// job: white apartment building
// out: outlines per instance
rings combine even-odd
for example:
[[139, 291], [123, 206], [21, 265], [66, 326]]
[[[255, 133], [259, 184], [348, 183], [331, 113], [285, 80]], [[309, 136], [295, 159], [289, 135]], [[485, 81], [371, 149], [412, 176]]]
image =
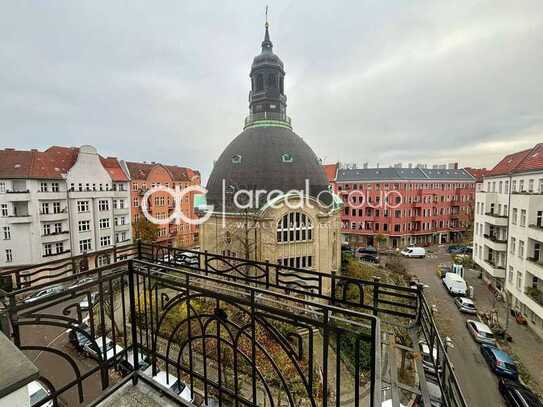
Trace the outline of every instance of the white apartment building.
[[483, 278], [498, 289], [505, 292], [512, 308], [523, 313], [531, 327], [543, 337], [543, 148], [543, 144], [538, 144], [534, 148], [506, 156], [485, 176], [482, 189], [476, 193], [474, 236], [474, 261], [483, 269]]
[[[59, 259], [131, 243], [129, 179], [116, 158], [102, 158], [94, 147], [68, 148], [55, 146], [43, 151], [32, 150], [28, 151], [9, 149], [0, 150], [0, 269], [26, 265], [33, 265]], [[96, 259], [100, 265], [111, 260], [105, 255]]]

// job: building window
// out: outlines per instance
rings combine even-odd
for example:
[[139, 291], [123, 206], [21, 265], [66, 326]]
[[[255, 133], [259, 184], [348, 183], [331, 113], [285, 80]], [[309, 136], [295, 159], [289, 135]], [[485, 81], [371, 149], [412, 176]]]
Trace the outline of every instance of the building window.
[[49, 235], [51, 233], [51, 229], [50, 224], [44, 224], [42, 228], [43, 235]]
[[509, 283], [512, 284], [513, 284], [514, 274], [513, 267], [511, 266], [509, 266], [509, 271], [508, 275]]
[[256, 91], [262, 91], [264, 88], [264, 79], [262, 74], [258, 74], [256, 80]]
[[40, 213], [43, 214], [49, 214], [49, 203], [45, 202], [46, 203], [41, 203], [41, 208]]
[[41, 182], [40, 185], [40, 192], [47, 192], [48, 190], [48, 186], [47, 182]]
[[242, 160], [242, 156], [238, 154], [236, 154], [232, 156], [232, 163], [235, 164], [240, 164]]
[[513, 208], [512, 214], [512, 218], [511, 223], [515, 225], [517, 224], [518, 210], [517, 208]]
[[139, 200], [137, 197], [133, 199], [133, 207], [138, 208], [139, 206]]
[[300, 256], [298, 257], [282, 258], [278, 258], [277, 261], [280, 266], [297, 268], [301, 268], [305, 269], [313, 267], [313, 260], [312, 256]]
[[49, 243], [44, 245], [44, 249], [43, 256], [51, 256], [53, 253], [52, 244]]
[[526, 211], [525, 209], [521, 209], [520, 222], [520, 226], [525, 226], [526, 224]]
[[85, 240], [80, 240], [79, 244], [79, 248], [81, 253], [87, 252], [91, 250], [91, 239], [83, 239]]
[[513, 237], [511, 237], [510, 252], [511, 254], [515, 254], [516, 246], [515, 248], [516, 244], [516, 239]]
[[64, 253], [64, 247], [63, 242], [57, 242], [55, 245], [55, 252], [56, 254], [60, 254]]
[[60, 223], [55, 223], [54, 226], [56, 235], [57, 234], [63, 233], [62, 232], [62, 224]]
[[522, 273], [521, 271], [517, 271], [517, 287], [520, 291], [522, 288]]
[[54, 214], [58, 214], [61, 213], [61, 209], [60, 202], [53, 202], [52, 207], [53, 205], [53, 212]]
[[12, 249], [7, 249], [5, 250], [6, 258], [6, 263], [10, 263], [13, 262], [13, 256]]
[[524, 241], [520, 240], [519, 241], [519, 250], [518, 254], [519, 258], [523, 259], [524, 257]]
[[11, 234], [10, 227], [8, 226], [4, 226], [3, 229], [3, 236], [4, 240], [11, 240]]
[[97, 257], [97, 263], [98, 267], [102, 267], [107, 265], [110, 264], [110, 256], [106, 254], [105, 254]]
[[111, 245], [111, 236], [102, 236], [100, 239], [100, 247], [103, 247]]
[[100, 211], [108, 211], [109, 209], [109, 200], [99, 200], [98, 205], [99, 212]]
[[273, 73], [268, 75], [268, 88], [275, 88], [277, 87], [277, 83], [275, 73], [274, 75]]
[[285, 163], [292, 163], [293, 161], [293, 156], [289, 153], [283, 153], [281, 156], [281, 161]]
[[83, 232], [91, 230], [90, 229], [90, 222], [89, 220], [85, 220], [83, 221], [79, 221], [78, 224], [78, 228], [79, 232]]
[[6, 204], [1, 204], [0, 209], [2, 218], [3, 217], [7, 217], [8, 215], [8, 205]]
[[6, 183], [4, 182], [0, 182], [0, 193], [5, 193], [6, 191]]
[[58, 182], [54, 182], [51, 184], [51, 188], [53, 192], [59, 192], [59, 184]]
[[305, 241], [312, 240], [313, 227], [310, 218], [305, 214], [301, 212], [291, 212], [284, 215], [277, 225], [277, 241], [281, 243], [290, 242]]
[[80, 213], [89, 211], [89, 201], [77, 201], [77, 206], [79, 214]]
[[108, 218], [103, 218], [99, 220], [99, 225], [100, 229], [106, 229], [110, 228], [110, 219]]

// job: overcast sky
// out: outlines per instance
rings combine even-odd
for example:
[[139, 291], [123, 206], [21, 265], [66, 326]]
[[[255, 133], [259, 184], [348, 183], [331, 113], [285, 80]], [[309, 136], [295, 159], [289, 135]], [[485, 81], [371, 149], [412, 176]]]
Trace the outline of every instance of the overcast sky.
[[[269, 1], [271, 37], [275, 51], [285, 63], [288, 109], [295, 132], [304, 138], [325, 162], [340, 161], [387, 165], [397, 162], [459, 162], [463, 166], [493, 166], [501, 156], [543, 142], [543, 0], [436, 1], [353, 1], [323, 2], [295, 1]], [[265, 1], [242, 1], [28, 1], [2, 1], [0, 17], [0, 147], [45, 148], [50, 145], [95, 145], [103, 155], [114, 155], [128, 160], [155, 161], [193, 167], [207, 176], [222, 150], [242, 129], [242, 121], [248, 110], [249, 70], [252, 59], [259, 52], [263, 34]]]

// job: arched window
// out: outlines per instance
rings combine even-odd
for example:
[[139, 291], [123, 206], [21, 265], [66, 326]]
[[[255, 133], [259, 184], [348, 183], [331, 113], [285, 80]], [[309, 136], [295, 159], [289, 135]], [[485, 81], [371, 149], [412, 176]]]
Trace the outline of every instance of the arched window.
[[284, 78], [281, 76], [279, 80], [280, 93], [283, 94], [284, 94]]
[[262, 73], [257, 75], [256, 84], [256, 91], [262, 91], [264, 88], [264, 81]]
[[278, 221], [277, 228], [277, 242], [281, 243], [290, 242], [299, 242], [312, 240], [312, 235], [313, 227], [310, 218], [305, 214], [301, 212], [291, 212], [286, 214]]
[[275, 74], [269, 74], [268, 79], [268, 88], [275, 88], [277, 87], [277, 83]]

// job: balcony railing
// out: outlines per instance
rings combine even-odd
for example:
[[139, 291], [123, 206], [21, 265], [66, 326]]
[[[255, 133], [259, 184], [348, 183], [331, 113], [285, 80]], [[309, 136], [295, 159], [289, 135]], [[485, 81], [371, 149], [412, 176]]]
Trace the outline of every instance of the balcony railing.
[[484, 234], [483, 236], [487, 239], [488, 239], [496, 243], [507, 243], [507, 239], [498, 239], [497, 236], [490, 234]]
[[291, 125], [291, 118], [283, 113], [265, 112], [260, 113], [253, 113], [249, 115], [245, 118], [245, 127], [249, 126], [259, 121], [276, 121], [283, 122], [290, 127]]
[[534, 287], [529, 287], [525, 289], [525, 294], [537, 303], [542, 306], [543, 306], [543, 291], [538, 288]]
[[[421, 287], [410, 288], [307, 270], [183, 249], [139, 243], [117, 250], [112, 260], [124, 259], [89, 271], [79, 266], [87, 256], [78, 256], [45, 265], [50, 272], [48, 284], [42, 284], [43, 265], [12, 270], [0, 274], [15, 280], [15, 291], [4, 293], [11, 335], [15, 344], [23, 351], [39, 351], [55, 362], [55, 369], [48, 372], [59, 377], [42, 377], [51, 393], [41, 404], [51, 400], [70, 406], [90, 403], [89, 395], [102, 393], [101, 401], [130, 380], [135, 384], [140, 380], [156, 388], [160, 387], [148, 376], [160, 370], [183, 382], [189, 390], [196, 405], [208, 405], [213, 397], [237, 405], [311, 405], [360, 406], [368, 400], [371, 407], [381, 407], [381, 323], [420, 331], [431, 349], [436, 348], [435, 371], [447, 406], [463, 407], [467, 406]], [[35, 291], [52, 285], [63, 288], [49, 295], [29, 300], [28, 295]], [[71, 330], [54, 344], [44, 335], [56, 335], [55, 330], [61, 333]], [[125, 379], [110, 374], [115, 370], [123, 372]], [[94, 359], [81, 360], [81, 354], [93, 355]], [[88, 311], [82, 308], [82, 300], [91, 305]], [[98, 380], [85, 380], [94, 375]], [[177, 404], [186, 405], [178, 397]]]
[[486, 212], [485, 215], [497, 218], [508, 218], [508, 216], [506, 215], [501, 215], [497, 213], [493, 212]]

